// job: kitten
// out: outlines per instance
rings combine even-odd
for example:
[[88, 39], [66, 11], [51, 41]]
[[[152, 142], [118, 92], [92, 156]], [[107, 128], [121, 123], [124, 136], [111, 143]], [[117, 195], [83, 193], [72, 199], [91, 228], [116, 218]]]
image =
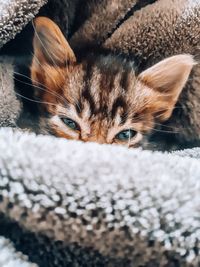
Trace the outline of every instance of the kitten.
[[172, 113], [174, 107], [195, 63], [192, 56], [187, 54], [173, 56], [162, 61], [138, 74], [133, 61], [122, 56], [92, 52], [88, 52], [81, 56], [75, 55], [57, 25], [49, 19], [44, 17], [37, 17], [34, 22], [35, 29], [34, 46], [34, 55], [31, 67], [31, 77], [35, 90], [37, 99], [42, 102], [41, 106], [43, 115], [41, 122], [48, 132], [60, 137], [77, 140], [88, 141], [111, 144], [121, 144], [130, 147], [135, 147], [143, 143], [157, 125], [169, 119]]

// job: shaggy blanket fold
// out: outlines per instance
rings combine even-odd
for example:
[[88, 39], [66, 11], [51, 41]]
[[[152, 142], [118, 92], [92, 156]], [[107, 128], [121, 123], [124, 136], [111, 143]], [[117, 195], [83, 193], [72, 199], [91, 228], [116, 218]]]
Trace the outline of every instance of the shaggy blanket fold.
[[19, 33], [30, 20], [34, 18], [34, 17], [38, 12], [41, 7], [48, 1], [46, 0], [1, 0], [0, 3], [0, 48], [7, 42], [11, 39], [13, 39], [17, 33]]
[[12, 62], [9, 61], [4, 58], [0, 59], [0, 111], [0, 127], [5, 126], [14, 126], [16, 125], [16, 121], [19, 116], [21, 110], [21, 106], [20, 102], [17, 98], [13, 89], [14, 88], [13, 73], [13, 67]]
[[[27, 254], [32, 261], [44, 267], [48, 257], [53, 260], [46, 266], [191, 266], [199, 266], [200, 260], [199, 254], [200, 220], [200, 168], [199, 161], [200, 153], [199, 149], [194, 152], [197, 158], [190, 158], [185, 150], [184, 155], [172, 155], [136, 150], [131, 151], [122, 147], [93, 144], [86, 144], [48, 137], [30, 135], [13, 131], [3, 128], [0, 132], [0, 180], [1, 196], [0, 211], [3, 215], [0, 220], [0, 233], [11, 239], [23, 253]], [[44, 235], [48, 241], [44, 247], [43, 241]], [[58, 240], [61, 244], [56, 248], [55, 244]], [[38, 251], [44, 257], [39, 260]], [[37, 246], [37, 254], [33, 247]], [[23, 244], [24, 240], [30, 244]]]
[[[2, 128], [0, 132], [0, 267], [49, 267], [76, 266], [175, 267], [200, 267], [200, 261], [200, 163], [200, 148], [171, 153], [149, 152], [138, 149], [132, 150], [117, 146], [110, 146], [68, 141], [47, 136], [39, 136], [22, 132], [16, 129]], [[56, 19], [63, 29], [68, 28], [72, 36], [70, 41], [75, 50], [83, 46], [92, 44], [94, 40], [107, 48], [113, 46], [117, 49], [120, 43], [119, 34], [128, 19], [133, 20], [142, 14], [144, 18], [151, 17], [149, 10], [160, 7], [165, 0], [149, 1], [137, 0], [102, 0], [74, 1], [78, 6], [72, 8], [76, 18], [64, 17], [59, 17], [61, 6], [70, 7], [73, 1], [61, 0], [49, 0], [48, 4], [55, 7]], [[14, 37], [34, 16], [46, 2], [41, 0], [0, 0], [0, 47]], [[16, 121], [23, 109], [20, 99], [14, 92], [12, 61], [5, 58], [0, 60], [0, 126], [16, 126]], [[176, 3], [187, 2], [190, 9], [184, 14], [188, 18], [195, 14], [196, 22], [199, 26], [199, 0], [177, 0], [172, 2]], [[194, 101], [188, 104], [188, 109], [196, 108], [190, 119], [194, 131], [197, 137], [199, 127], [197, 123], [199, 103]], [[187, 88], [196, 94], [200, 84], [198, 79], [199, 67], [198, 65]], [[197, 30], [188, 49], [198, 49], [199, 34]], [[138, 31], [137, 40], [142, 21], [134, 28]], [[99, 25], [99, 11], [104, 19]], [[150, 53], [144, 49], [143, 57]], [[193, 36], [194, 26], [189, 33]], [[84, 16], [79, 18], [80, 10]], [[44, 7], [43, 12], [49, 13]], [[145, 11], [149, 16], [145, 17]]]

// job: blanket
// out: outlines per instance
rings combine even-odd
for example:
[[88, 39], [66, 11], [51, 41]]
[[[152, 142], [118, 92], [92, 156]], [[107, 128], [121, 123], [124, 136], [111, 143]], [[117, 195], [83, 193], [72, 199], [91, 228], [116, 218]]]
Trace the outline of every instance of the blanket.
[[14, 90], [14, 85], [13, 74], [14, 70], [13, 66], [12, 61], [1, 58], [0, 61], [0, 82], [1, 86], [0, 91], [0, 127], [5, 126], [16, 126], [16, 122], [18, 117], [19, 117], [21, 109], [21, 104], [19, 100], [18, 100]]
[[[2, 128], [0, 132], [0, 261], [1, 267], [12, 266], [105, 266], [184, 267], [198, 267], [200, 263], [200, 231], [200, 209], [199, 187], [200, 171], [199, 162], [200, 152], [199, 148], [170, 153], [143, 151], [139, 149], [129, 150], [123, 147], [82, 143], [58, 139], [48, 136], [39, 136], [16, 129]], [[160, 13], [156, 10], [162, 10], [163, 21], [167, 20], [170, 24], [171, 12], [177, 14], [171, 4], [168, 10], [162, 8], [164, 0], [152, 1], [91, 0], [76, 2], [76, 7], [69, 1], [50, 1], [40, 10], [41, 14], [48, 14], [53, 17], [48, 8], [48, 4], [55, 7], [56, 21], [65, 30], [75, 51], [82, 46], [101, 45], [107, 49], [118, 50], [123, 27], [130, 20], [137, 20], [138, 35], [135, 40], [139, 40], [142, 18], [147, 18], [149, 26], [155, 16], [159, 26]], [[46, 2], [33, 0], [16, 1], [0, 1], [0, 22], [1, 46], [14, 37], [33, 17]], [[23, 111], [23, 103], [14, 90], [13, 74], [14, 72], [12, 60], [5, 58], [0, 60], [0, 126], [17, 126], [16, 122]], [[176, 18], [188, 18], [186, 26], [196, 21], [185, 40], [190, 40], [185, 52], [198, 52], [198, 43], [199, 1], [187, 0], [181, 6]], [[198, 134], [198, 104], [194, 101], [188, 108], [196, 107], [193, 117], [187, 118], [194, 126], [194, 136]], [[195, 95], [199, 86], [198, 73], [198, 65], [188, 86]], [[73, 16], [63, 19], [58, 15], [62, 3], [71, 8]], [[150, 45], [144, 47], [140, 58], [141, 64], [145, 64], [146, 55], [152, 54], [146, 50]], [[159, 60], [159, 52], [150, 57], [151, 62]], [[99, 12], [103, 12], [99, 23]], [[83, 17], [78, 16], [81, 9]], [[194, 29], [197, 33], [192, 39]], [[144, 41], [138, 43], [137, 49]], [[185, 5], [190, 9], [184, 9]]]
[[13, 39], [17, 33], [21, 31], [26, 24], [37, 14], [41, 6], [42, 7], [46, 2], [46, 0], [34, 0], [36, 1], [28, 0], [1, 0], [0, 3], [0, 48], [7, 42], [11, 39]]
[[172, 154], [135, 150], [128, 150], [127, 148], [69, 141], [45, 136], [38, 136], [2, 128], [0, 132], [0, 185], [1, 191], [0, 214], [0, 234], [11, 240], [20, 251], [29, 256], [30, 260], [41, 266], [182, 266], [199, 266], [200, 260], [199, 254], [200, 218], [199, 214], [200, 167], [199, 163], [200, 149], [194, 150], [194, 158], [190, 157], [191, 151], [186, 151]]

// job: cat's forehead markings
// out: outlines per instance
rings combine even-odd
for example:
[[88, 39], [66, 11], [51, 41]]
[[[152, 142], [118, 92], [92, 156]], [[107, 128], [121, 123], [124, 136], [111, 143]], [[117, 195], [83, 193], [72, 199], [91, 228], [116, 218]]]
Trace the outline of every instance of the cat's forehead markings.
[[99, 71], [95, 66], [93, 69], [93, 75], [91, 76], [89, 88], [88, 88], [90, 91], [91, 95], [93, 98], [97, 106], [99, 105], [99, 91], [101, 75]]
[[119, 112], [118, 112], [115, 117], [114, 120], [115, 126], [118, 126], [120, 124], [121, 120], [121, 116]]
[[82, 85], [79, 83], [82, 82], [84, 79], [84, 72], [81, 66], [79, 65], [75, 66], [74, 66], [72, 70], [68, 73], [66, 78], [66, 82], [69, 87], [73, 88], [78, 85], [78, 86]]
[[89, 121], [87, 120], [89, 119], [91, 115], [91, 112], [89, 104], [90, 103], [84, 102], [84, 105], [83, 110], [81, 114], [81, 118], [85, 121]]

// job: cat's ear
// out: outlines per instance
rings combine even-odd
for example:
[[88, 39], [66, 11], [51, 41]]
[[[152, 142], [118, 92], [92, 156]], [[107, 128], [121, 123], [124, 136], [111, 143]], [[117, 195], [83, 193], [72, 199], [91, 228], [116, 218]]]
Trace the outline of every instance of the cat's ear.
[[182, 55], [177, 55], [166, 59], [160, 62], [146, 70], [139, 75], [138, 80], [145, 86], [151, 90], [151, 95], [149, 103], [149, 108], [154, 114], [158, 115], [160, 121], [163, 121], [169, 119], [180, 94], [184, 87], [189, 77], [191, 71], [193, 67], [196, 63], [191, 55], [184, 54]]
[[34, 20], [33, 24], [35, 32], [34, 38], [33, 42], [34, 54], [33, 62], [38, 65], [48, 64], [52, 66], [63, 67], [67, 66], [68, 64], [77, 61], [74, 54], [67, 41], [58, 26], [51, 20], [45, 17], [38, 17]]

